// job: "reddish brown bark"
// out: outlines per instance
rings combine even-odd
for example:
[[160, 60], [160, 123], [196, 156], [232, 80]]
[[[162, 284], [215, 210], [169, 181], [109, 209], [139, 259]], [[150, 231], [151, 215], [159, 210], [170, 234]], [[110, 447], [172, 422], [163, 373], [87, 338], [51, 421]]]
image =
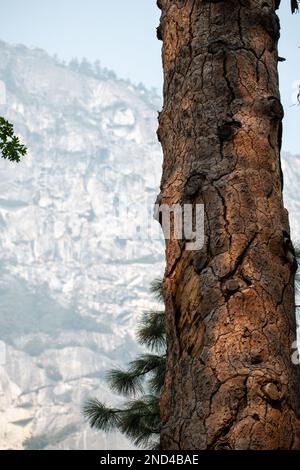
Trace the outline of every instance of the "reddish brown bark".
[[280, 155], [282, 108], [280, 101], [277, 72], [279, 24], [275, 11], [280, 2], [272, 0], [158, 0], [158, 6], [163, 10], [157, 36], [163, 40], [164, 106], [159, 118], [158, 136], [164, 151], [163, 177], [158, 202], [166, 204], [205, 203], [205, 247], [197, 252], [185, 250], [185, 242], [173, 240], [166, 243], [165, 296], [168, 346], [166, 379], [161, 399], [161, 416], [162, 420], [161, 449], [300, 449], [299, 395], [299, 368], [291, 363], [291, 345], [295, 338], [294, 280], [295, 260], [289, 233], [288, 213], [283, 206]]

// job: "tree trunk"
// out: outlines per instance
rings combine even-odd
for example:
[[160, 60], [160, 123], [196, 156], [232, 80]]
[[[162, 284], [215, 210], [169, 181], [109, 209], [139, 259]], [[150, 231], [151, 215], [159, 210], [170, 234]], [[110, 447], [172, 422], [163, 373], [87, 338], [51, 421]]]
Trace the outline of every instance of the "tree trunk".
[[279, 21], [275, 12], [281, 2], [272, 0], [157, 0], [162, 13], [158, 37], [163, 40], [164, 106], [159, 118], [158, 136], [164, 151], [163, 175], [158, 203], [163, 204], [205, 204], [205, 245], [200, 251], [187, 251], [185, 240], [166, 240], [166, 268], [164, 284], [168, 349], [166, 378], [161, 400], [161, 449], [300, 449], [299, 388], [299, 367], [291, 363], [292, 345], [296, 335], [294, 293], [295, 257], [291, 242], [287, 210], [283, 207], [280, 156], [283, 111], [280, 101], [277, 70], [278, 56]]

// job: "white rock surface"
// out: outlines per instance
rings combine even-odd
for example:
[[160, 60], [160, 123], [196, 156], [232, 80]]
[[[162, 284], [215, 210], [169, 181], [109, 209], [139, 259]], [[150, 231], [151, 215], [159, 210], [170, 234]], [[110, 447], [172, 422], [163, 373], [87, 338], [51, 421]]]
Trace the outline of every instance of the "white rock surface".
[[[125, 364], [137, 354], [135, 331], [140, 313], [153, 304], [149, 291], [150, 281], [163, 273], [163, 245], [161, 240], [136, 240], [136, 223], [127, 228], [127, 214], [121, 212], [120, 200], [135, 208], [135, 202], [154, 201], [158, 189], [161, 165], [161, 151], [156, 139], [157, 111], [161, 105], [158, 97], [125, 82], [106, 76], [93, 77], [84, 72], [74, 71], [57, 63], [44, 52], [0, 43], [0, 82], [6, 98], [0, 109], [1, 114], [15, 123], [16, 129], [29, 149], [29, 155], [18, 165], [1, 160], [0, 203], [0, 305], [1, 309], [0, 338], [6, 345], [6, 358], [0, 369], [0, 447], [22, 449], [25, 438], [32, 437], [35, 446], [45, 448], [78, 449], [124, 448], [131, 446], [123, 436], [92, 431], [84, 421], [81, 411], [83, 400], [92, 395], [108, 403], [120, 401], [120, 397], [112, 397], [104, 379], [105, 370]], [[132, 240], [124, 240], [129, 232], [134, 235]]]

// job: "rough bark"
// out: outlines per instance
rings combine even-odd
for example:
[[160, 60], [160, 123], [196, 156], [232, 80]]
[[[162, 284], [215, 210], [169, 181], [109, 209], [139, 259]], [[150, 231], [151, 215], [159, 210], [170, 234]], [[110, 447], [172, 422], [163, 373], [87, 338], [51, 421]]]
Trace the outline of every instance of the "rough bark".
[[278, 55], [279, 22], [275, 11], [280, 2], [272, 0], [158, 0], [157, 4], [162, 11], [158, 37], [163, 40], [164, 105], [159, 117], [158, 136], [164, 151], [163, 174], [158, 202], [162, 204], [205, 203], [205, 247], [198, 252], [185, 250], [185, 241], [166, 240], [166, 269], [164, 282], [168, 346], [166, 379], [161, 399], [161, 449], [300, 449], [299, 395], [299, 368], [291, 363], [291, 345], [295, 338], [294, 278], [295, 268], [294, 250], [291, 243], [287, 209], [283, 207], [280, 150], [283, 110], [280, 100], [277, 69]]

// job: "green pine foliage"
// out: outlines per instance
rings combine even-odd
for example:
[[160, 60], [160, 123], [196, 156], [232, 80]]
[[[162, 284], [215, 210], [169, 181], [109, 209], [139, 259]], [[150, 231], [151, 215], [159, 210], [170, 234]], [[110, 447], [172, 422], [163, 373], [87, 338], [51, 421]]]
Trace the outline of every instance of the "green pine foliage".
[[[166, 354], [165, 313], [163, 310], [154, 311], [144, 312], [139, 324], [137, 336], [139, 343], [147, 347], [151, 352], [139, 356], [129, 364], [127, 370], [114, 369], [107, 372], [107, 380], [112, 391], [129, 398], [121, 408], [110, 407], [95, 398], [87, 399], [83, 411], [92, 428], [106, 431], [118, 430], [129, 438], [138, 447], [159, 449], [160, 418], [159, 411], [159, 399], [164, 380], [166, 361]], [[157, 301], [163, 301], [162, 279], [156, 279], [152, 282], [151, 290]], [[296, 293], [300, 293], [300, 269], [297, 270], [295, 281]], [[300, 244], [294, 248], [298, 266], [300, 263]], [[300, 306], [296, 305], [298, 311]]]
[[22, 156], [25, 156], [27, 152], [27, 148], [22, 144], [20, 142], [19, 138], [15, 135], [13, 125], [6, 120], [2, 117], [0, 117], [0, 147], [1, 157], [8, 160], [13, 161], [19, 162]]
[[[123, 395], [128, 399], [121, 408], [110, 407], [95, 398], [90, 398], [85, 402], [83, 410], [84, 414], [92, 428], [106, 431], [118, 430], [129, 438], [136, 446], [153, 449], [158, 448], [160, 429], [159, 399], [164, 380], [166, 356], [165, 315], [163, 310], [144, 312], [138, 327], [137, 336], [140, 344], [147, 347], [151, 352], [140, 355], [133, 361], [129, 363], [127, 370], [114, 369], [109, 371], [106, 377], [110, 388], [113, 392]], [[156, 279], [151, 286], [151, 291], [157, 300], [162, 301], [162, 279]]]
[[147, 347], [153, 351], [159, 351], [165, 347], [166, 340], [164, 324], [165, 320], [165, 311], [150, 311], [148, 312], [144, 312], [142, 319], [141, 319], [139, 328], [137, 332], [137, 337], [139, 342]]
[[163, 291], [163, 279], [158, 277], [159, 278], [154, 279], [151, 284], [150, 290], [156, 300], [162, 303], [164, 302]]

